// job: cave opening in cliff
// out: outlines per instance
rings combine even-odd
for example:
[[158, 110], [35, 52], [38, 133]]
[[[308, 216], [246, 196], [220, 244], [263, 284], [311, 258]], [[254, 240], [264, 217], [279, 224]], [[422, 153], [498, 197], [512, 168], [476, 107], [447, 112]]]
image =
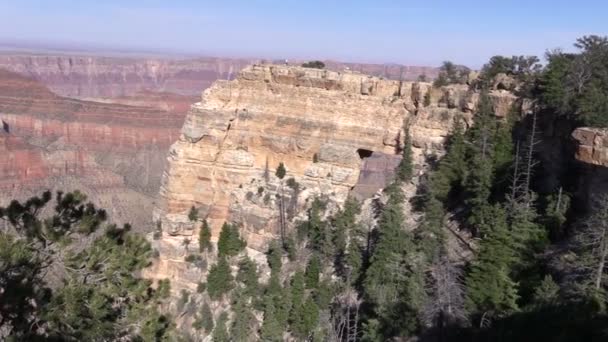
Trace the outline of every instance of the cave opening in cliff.
[[358, 149], [357, 148], [357, 152], [360, 158], [361, 159], [370, 158], [373, 153], [373, 151], [365, 149], [360, 149], [362, 148]]

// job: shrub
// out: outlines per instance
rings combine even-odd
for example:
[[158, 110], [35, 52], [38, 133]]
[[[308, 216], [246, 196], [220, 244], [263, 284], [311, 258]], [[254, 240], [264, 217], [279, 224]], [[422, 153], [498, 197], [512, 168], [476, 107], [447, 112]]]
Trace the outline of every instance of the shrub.
[[279, 179], [283, 179], [286, 174], [286, 169], [283, 162], [280, 162], [276, 170], [275, 174]]
[[325, 63], [321, 61], [317, 60], [313, 60], [315, 61], [310, 61], [302, 64], [301, 66], [307, 68], [325, 69]]
[[269, 204], [271, 196], [269, 195], [271, 194], [266, 193], [263, 199], [264, 204], [267, 204], [265, 205]]
[[198, 220], [198, 209], [193, 206], [190, 209], [188, 216], [188, 219], [193, 222], [197, 220]]
[[264, 191], [264, 187], [260, 186], [257, 191], [258, 191], [258, 195], [261, 195]]
[[293, 178], [289, 178], [286, 182], [287, 186], [291, 188], [295, 191], [299, 190], [299, 183]]
[[246, 194], [246, 199], [250, 201], [253, 199], [254, 193], [252, 191], [248, 191]]

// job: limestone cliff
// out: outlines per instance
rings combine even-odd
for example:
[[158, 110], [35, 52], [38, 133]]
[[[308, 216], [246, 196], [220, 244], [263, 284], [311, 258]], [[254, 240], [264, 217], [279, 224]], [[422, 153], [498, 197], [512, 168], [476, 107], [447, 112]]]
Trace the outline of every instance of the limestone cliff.
[[[392, 81], [352, 72], [338, 72], [287, 66], [255, 65], [245, 68], [233, 81], [218, 81], [203, 93], [201, 101], [192, 106], [186, 118], [179, 140], [171, 147], [160, 191], [160, 204], [155, 213], [155, 220], [161, 222], [162, 237], [154, 243], [161, 255], [150, 272], [150, 276], [171, 278], [176, 288], [194, 288], [202, 275], [184, 261], [188, 245], [185, 241], [196, 243], [199, 223], [191, 223], [186, 216], [191, 206], [199, 208], [202, 217], [210, 222], [215, 240], [222, 222], [230, 221], [238, 223], [252, 253], [265, 251], [268, 241], [281, 235], [284, 225], [280, 221], [292, 221], [305, 213], [306, 202], [314, 196], [326, 197], [334, 203], [342, 203], [351, 191], [360, 199], [368, 197], [384, 186], [400, 159], [399, 154], [406, 126], [412, 138], [417, 171], [423, 172], [426, 155], [442, 154], [443, 144], [457, 115], [470, 124], [479, 96], [464, 84], [435, 89], [428, 83]], [[505, 116], [516, 98], [509, 93], [495, 90], [491, 95], [498, 116]], [[288, 174], [280, 181], [274, 174], [279, 163], [284, 163]]]

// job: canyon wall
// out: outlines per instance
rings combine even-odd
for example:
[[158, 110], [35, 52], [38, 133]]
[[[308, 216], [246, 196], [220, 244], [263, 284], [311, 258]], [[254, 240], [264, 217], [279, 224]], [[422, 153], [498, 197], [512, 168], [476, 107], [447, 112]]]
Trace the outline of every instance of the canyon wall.
[[192, 101], [191, 97], [174, 95], [157, 95], [156, 108], [151, 107], [84, 101], [58, 96], [42, 84], [32, 79], [0, 69], [0, 118], [2, 126], [0, 145], [4, 157], [0, 167], [0, 206], [14, 198], [25, 198], [47, 189], [69, 191], [78, 189], [84, 192], [97, 204], [106, 208], [115, 221], [133, 223], [136, 228], [150, 231], [152, 206], [160, 184], [160, 177], [165, 166], [168, 147], [178, 137], [185, 113], [186, 104]]
[[[392, 171], [399, 162], [401, 148], [406, 128], [411, 137], [417, 174], [423, 172], [429, 155], [442, 155], [444, 142], [457, 116], [468, 126], [480, 96], [465, 85], [454, 85], [435, 89], [428, 83], [393, 81], [351, 72], [342, 72], [276, 65], [253, 65], [242, 70], [234, 80], [216, 82], [204, 92], [201, 101], [193, 105], [188, 113], [179, 138], [170, 149], [167, 168], [163, 176], [158, 207], [155, 211], [155, 221], [161, 222], [162, 231], [157, 233], [154, 245], [161, 255], [147, 274], [151, 277], [170, 278], [174, 289], [186, 288], [193, 290], [204, 274], [184, 260], [190, 243], [197, 245], [199, 223], [188, 220], [189, 209], [193, 206], [199, 210], [199, 217], [208, 221], [212, 229], [212, 240], [216, 240], [221, 225], [227, 221], [236, 223], [247, 243], [249, 253], [255, 258], [266, 250], [268, 242], [282, 235], [287, 224], [302, 218], [311, 199], [315, 197], [327, 198], [329, 203], [340, 204], [351, 194], [362, 200], [371, 197], [392, 178]], [[494, 90], [490, 94], [497, 116], [506, 116], [516, 98], [506, 91]], [[274, 172], [282, 162], [287, 170], [285, 178], [279, 179]]]
[[[185, 95], [199, 95], [201, 91], [209, 87], [215, 80], [222, 79], [228, 80], [234, 78], [238, 72], [246, 66], [256, 61], [255, 59], [219, 58], [205, 57], [189, 59], [182, 58], [118, 57], [66, 53], [56, 54], [0, 52], [0, 68], [19, 73], [40, 81], [56, 93], [63, 96], [91, 99], [132, 96], [144, 91], [164, 92]], [[438, 68], [428, 67], [357, 63], [346, 63], [327, 61], [328, 69], [343, 70], [347, 68], [364, 73], [391, 79], [412, 80], [423, 74], [430, 78], [435, 78]], [[292, 64], [298, 64], [303, 61], [291, 61]]]

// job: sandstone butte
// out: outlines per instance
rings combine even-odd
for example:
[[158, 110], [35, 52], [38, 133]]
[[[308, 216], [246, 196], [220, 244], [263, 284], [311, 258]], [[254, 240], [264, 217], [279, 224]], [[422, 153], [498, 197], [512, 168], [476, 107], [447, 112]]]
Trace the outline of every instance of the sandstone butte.
[[[444, 140], [451, 130], [455, 117], [460, 116], [468, 126], [480, 95], [465, 85], [453, 85], [436, 89], [428, 83], [394, 81], [352, 72], [338, 72], [281, 65], [262, 65], [245, 67], [234, 80], [216, 82], [203, 92], [201, 101], [192, 105], [187, 115], [179, 139], [171, 146], [154, 217], [163, 231], [153, 242], [160, 255], [145, 275], [156, 279], [170, 278], [174, 292], [183, 289], [195, 290], [198, 281], [204, 281], [204, 272], [184, 260], [190, 246], [197, 246], [199, 222], [189, 222], [187, 215], [192, 206], [198, 208], [201, 220], [206, 218], [212, 228], [212, 240], [216, 240], [221, 226], [226, 221], [238, 224], [251, 256], [261, 258], [269, 241], [280, 236], [291, 225], [279, 222], [295, 222], [304, 215], [307, 204], [316, 196], [325, 197], [338, 206], [350, 194], [365, 201], [386, 184], [399, 160], [399, 149], [407, 128], [412, 140], [417, 172], [424, 172], [426, 155], [442, 153]], [[504, 90], [493, 90], [490, 94], [497, 116], [505, 116], [517, 97]], [[284, 163], [288, 173], [282, 181], [274, 174], [279, 163]]]
[[[158, 191], [166, 153], [171, 143], [178, 137], [188, 103], [192, 102], [192, 97], [160, 93], [141, 93], [129, 98], [117, 99], [114, 104], [109, 100], [105, 103], [77, 100], [56, 95], [38, 81], [4, 70], [0, 70], [0, 117], [2, 128], [0, 135], [0, 150], [3, 156], [0, 166], [0, 203], [4, 204], [14, 198], [22, 199], [38, 193], [43, 189], [49, 189], [69, 191], [78, 189], [86, 193], [96, 203], [108, 209], [113, 219], [119, 222], [132, 222], [139, 230], [150, 224], [153, 198]], [[118, 104], [122, 102], [135, 105]]]

